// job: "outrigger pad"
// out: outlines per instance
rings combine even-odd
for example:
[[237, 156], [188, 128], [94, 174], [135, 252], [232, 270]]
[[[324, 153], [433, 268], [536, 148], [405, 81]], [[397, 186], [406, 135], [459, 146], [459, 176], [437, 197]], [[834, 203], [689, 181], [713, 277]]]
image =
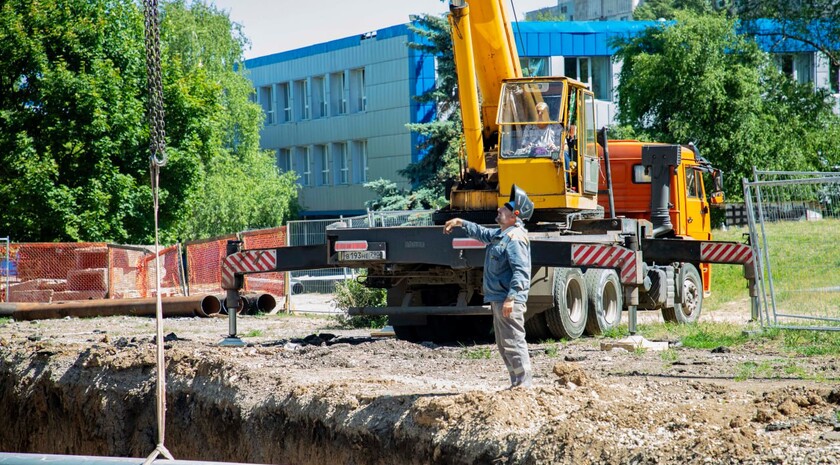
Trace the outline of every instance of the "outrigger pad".
[[524, 221], [528, 221], [534, 213], [534, 204], [528, 197], [525, 191], [514, 184], [511, 189], [510, 200], [513, 204], [515, 208], [514, 212], [518, 211], [517, 216]]

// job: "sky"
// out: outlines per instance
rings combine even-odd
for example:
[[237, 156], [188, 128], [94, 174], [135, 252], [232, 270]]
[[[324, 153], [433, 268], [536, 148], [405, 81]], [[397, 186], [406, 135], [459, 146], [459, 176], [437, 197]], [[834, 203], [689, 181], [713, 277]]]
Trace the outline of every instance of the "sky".
[[[438, 14], [448, 11], [448, 2], [437, 0], [305, 0], [301, 1], [285, 0], [207, 0], [229, 14], [231, 20], [243, 26], [244, 33], [251, 42], [251, 48], [244, 51], [245, 58], [249, 59], [351, 36], [399, 24], [407, 23], [411, 14]], [[519, 19], [524, 19], [524, 12], [558, 4], [556, 0], [507, 0], [506, 5], [510, 13], [512, 1]]]

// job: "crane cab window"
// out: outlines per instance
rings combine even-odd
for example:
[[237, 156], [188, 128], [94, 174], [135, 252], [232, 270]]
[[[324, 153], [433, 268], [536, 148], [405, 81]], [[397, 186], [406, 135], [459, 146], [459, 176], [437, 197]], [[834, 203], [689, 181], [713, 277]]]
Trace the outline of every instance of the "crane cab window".
[[531, 81], [527, 82], [504, 83], [498, 113], [500, 153], [502, 157], [545, 157], [558, 158], [562, 152], [565, 135], [562, 120], [564, 82], [560, 81]]

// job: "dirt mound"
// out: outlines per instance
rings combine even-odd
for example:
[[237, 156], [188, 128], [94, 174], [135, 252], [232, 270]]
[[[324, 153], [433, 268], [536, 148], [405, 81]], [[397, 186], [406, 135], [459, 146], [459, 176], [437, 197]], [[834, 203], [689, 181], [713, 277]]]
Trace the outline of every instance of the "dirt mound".
[[[599, 352], [591, 339], [560, 345], [530, 345], [536, 388], [506, 390], [507, 374], [493, 346], [440, 346], [369, 337], [368, 331], [332, 328], [333, 320], [302, 317], [242, 317], [239, 325], [248, 347], [224, 349], [217, 344], [227, 332], [227, 321], [208, 319], [167, 319], [167, 447], [180, 459], [292, 464], [351, 463], [355, 464], [500, 463], [534, 464], [773, 463], [840, 463], [840, 441], [832, 440], [840, 404], [840, 391], [832, 386], [840, 374], [830, 360], [817, 357], [797, 360], [798, 380], [785, 373], [790, 365], [778, 354], [753, 354], [741, 349], [718, 353], [680, 348], [667, 361], [656, 352]], [[0, 451], [143, 457], [154, 448], [155, 425], [153, 320], [117, 317], [100, 319], [8, 323], [0, 328], [0, 411], [6, 412], [0, 432]], [[737, 380], [746, 362], [779, 368], [760, 379]]]

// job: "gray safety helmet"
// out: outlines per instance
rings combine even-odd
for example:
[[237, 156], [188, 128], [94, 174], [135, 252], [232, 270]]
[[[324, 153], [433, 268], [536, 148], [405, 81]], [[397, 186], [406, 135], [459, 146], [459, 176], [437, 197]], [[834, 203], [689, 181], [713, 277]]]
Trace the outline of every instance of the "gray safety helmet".
[[514, 215], [524, 221], [528, 221], [533, 214], [534, 208], [534, 204], [528, 197], [525, 191], [515, 185], [513, 185], [511, 189], [510, 200], [503, 205], [516, 214]]

